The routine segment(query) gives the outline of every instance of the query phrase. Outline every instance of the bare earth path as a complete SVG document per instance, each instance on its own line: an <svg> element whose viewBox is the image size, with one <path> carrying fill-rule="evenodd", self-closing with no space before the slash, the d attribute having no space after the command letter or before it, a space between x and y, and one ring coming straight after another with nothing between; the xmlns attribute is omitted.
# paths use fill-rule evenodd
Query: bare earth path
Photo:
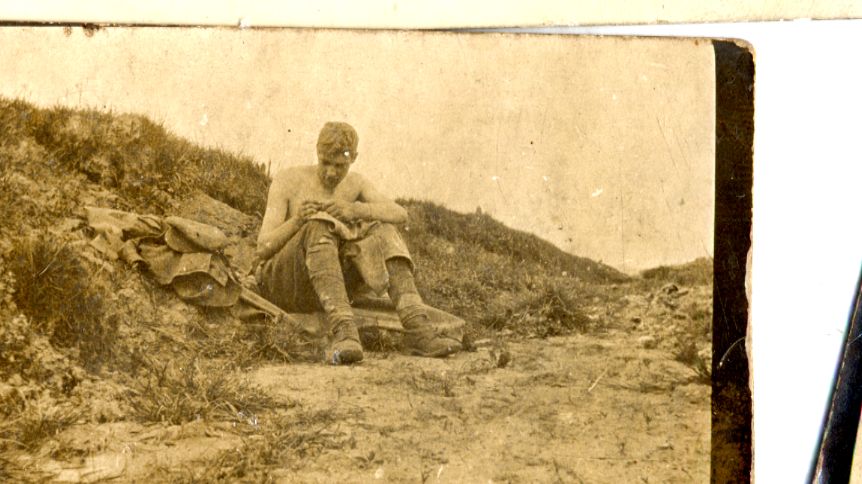
<svg viewBox="0 0 862 484"><path fill-rule="evenodd" d="M383 353L368 353L364 362L352 367L335 367L318 364L269 365L251 371L250 379L288 408L247 420L221 423L200 421L182 425L111 423L71 427L56 437L65 455L37 458L33 464L59 482L209 482L213 480L232 482L592 482L629 483L707 482L709 478L710 435L709 386L696 382L695 371L676 361L664 350L639 348L632 333L613 332L601 335L578 335L510 342L501 360L501 348L486 347L437 360ZM281 428L279 438L263 443L273 428Z"/></svg>
<svg viewBox="0 0 862 484"><path fill-rule="evenodd" d="M322 482L366 482L374 480L413 482L707 482L709 474L709 386L691 383L694 373L659 350L636 349L629 335L621 333L601 338L580 335L510 343L511 363L498 369L488 347L442 360L373 354L356 367L329 367L318 365L267 366L255 372L254 380L274 395L295 399L307 408L333 408L340 417L333 428L347 437L345 447L324 452L294 468L276 474L283 481Z"/></svg>

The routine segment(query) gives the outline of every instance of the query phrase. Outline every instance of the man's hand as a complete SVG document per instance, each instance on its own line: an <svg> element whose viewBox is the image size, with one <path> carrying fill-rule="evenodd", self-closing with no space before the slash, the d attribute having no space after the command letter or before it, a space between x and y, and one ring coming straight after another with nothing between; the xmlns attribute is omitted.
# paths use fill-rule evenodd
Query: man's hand
<svg viewBox="0 0 862 484"><path fill-rule="evenodd" d="M301 203L299 213L299 217L303 222L316 213L324 210L324 203L314 200L306 200Z"/></svg>
<svg viewBox="0 0 862 484"><path fill-rule="evenodd" d="M352 223L360 218L359 207L354 203L341 200L329 200L322 203L322 210L326 212L335 218L345 223Z"/></svg>

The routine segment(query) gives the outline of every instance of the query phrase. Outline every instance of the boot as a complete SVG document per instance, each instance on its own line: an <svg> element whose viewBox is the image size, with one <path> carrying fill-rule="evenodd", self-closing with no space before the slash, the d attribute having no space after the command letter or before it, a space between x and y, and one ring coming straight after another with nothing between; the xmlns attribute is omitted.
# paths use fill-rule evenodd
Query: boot
<svg viewBox="0 0 862 484"><path fill-rule="evenodd" d="M359 362L363 359L363 353L358 331L353 320L347 319L335 324L332 328L330 334L330 342L326 356L326 360L333 365L342 365L351 364Z"/></svg>
<svg viewBox="0 0 862 484"><path fill-rule="evenodd" d="M396 307L401 322L406 331L403 340L406 350L413 355L432 357L443 357L461 350L461 334L452 334L453 330L443 330L436 328L431 324L427 310L416 287L410 263L404 258L393 258L386 261L386 265L390 278L389 294Z"/></svg>
<svg viewBox="0 0 862 484"><path fill-rule="evenodd" d="M406 350L413 355L429 357L444 357L462 350L460 331L453 328L436 328L431 323L424 305L413 305L399 308L398 313L406 332L403 339Z"/></svg>

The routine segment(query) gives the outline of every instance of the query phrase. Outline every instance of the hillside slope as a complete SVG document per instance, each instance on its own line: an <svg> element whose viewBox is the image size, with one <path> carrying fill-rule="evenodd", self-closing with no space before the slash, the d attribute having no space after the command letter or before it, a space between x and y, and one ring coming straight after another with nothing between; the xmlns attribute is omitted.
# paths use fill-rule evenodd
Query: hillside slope
<svg viewBox="0 0 862 484"><path fill-rule="evenodd" d="M473 442L446 440L453 425L484 435L507 424L497 418L504 414L520 423L518 457L502 472L487 467L480 452L473 457L489 479L543 480L584 474L565 451L574 434L556 428L558 420L572 424L583 407L601 416L584 421L614 453L620 442L599 434L609 425L624 431L621 416L635 408L645 412L645 430L652 435L632 442L629 452L658 453L657 462L685 462L683 470L659 464L644 473L660 480L703 473L708 459L708 390L704 385L711 321L711 286L692 280L690 288L661 271L634 280L607 266L563 252L535 236L509 229L486 215L456 213L429 202L405 200L411 219L402 231L418 265L417 282L428 303L465 317L476 350L445 360L410 359L381 344L358 370L328 368L274 322L242 323L228 311L189 306L138 269L108 259L90 245L93 235L82 219L85 205L192 218L221 227L233 242L227 255L241 274L247 272L269 181L265 171L249 158L191 144L141 116L64 108L40 109L21 100L0 100L0 439L0 480L19 481L45 477L83 480L116 477L178 481L255 480L303 470L300 480L323 482L334 454L343 455L334 471L346 481L363 481L388 465L407 480L413 464L394 464L402 443L416 442L429 431L438 436L440 449L420 445L406 462L418 461L424 479L428 464L439 474L449 458ZM680 419L695 422L674 449L663 442ZM612 461L607 471L625 481L642 475ZM379 437L359 443L338 422ZM332 406L343 390L354 397L354 407ZM545 397L557 399L560 415L550 415ZM495 440L479 440L502 452L510 451ZM392 392L418 395L414 403L408 396L392 402ZM556 449L538 460L531 456L544 447ZM357 385L354 373L361 371L369 385ZM470 475L472 463L461 465L458 476ZM517 386L524 398L500 392ZM414 418L409 425L399 421L404 411ZM131 442L139 447L130 455L123 448ZM399 413L390 421L380 409ZM516 469L538 466L533 474ZM389 431L397 440L379 439ZM568 385L579 385L573 398Z"/></svg>
<svg viewBox="0 0 862 484"><path fill-rule="evenodd" d="M19 100L0 99L0 126L5 134L0 152L4 162L0 179L6 232L9 236L48 229L76 216L86 204L160 215L176 214L198 190L258 220L264 209L269 179L263 168L248 157L235 156L222 150L198 147L172 134L145 117L125 114L116 115L93 110L74 110L63 107L43 109ZM420 269L418 286L434 305L461 314L473 322L487 322L499 319L514 304L520 304L537 292L555 292L561 284L567 291L584 284L627 281L628 277L608 266L566 253L536 236L509 228L487 215L457 213L427 201L402 200L409 212L410 222L402 231ZM255 223L243 228L243 235L250 236L258 229ZM43 193L44 201L32 198Z"/></svg>

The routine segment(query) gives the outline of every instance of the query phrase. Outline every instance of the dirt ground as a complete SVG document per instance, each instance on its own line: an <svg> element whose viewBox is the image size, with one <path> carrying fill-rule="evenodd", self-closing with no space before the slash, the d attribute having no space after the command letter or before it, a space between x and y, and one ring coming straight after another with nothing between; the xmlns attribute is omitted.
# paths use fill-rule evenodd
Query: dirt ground
<svg viewBox="0 0 862 484"><path fill-rule="evenodd" d="M628 345L623 334L600 338L576 336L527 341L508 345L511 361L503 368L497 368L490 350L486 349L444 360L421 360L402 356L374 357L357 368L267 367L257 371L254 378L275 394L297 398L302 404L314 407L332 406L347 413L337 427L355 442L355 448L325 453L284 478L308 481L368 481L379 477L401 482L702 482L708 479L709 433L708 386L691 383L694 374L657 350L619 351Z"/></svg>
<svg viewBox="0 0 862 484"><path fill-rule="evenodd" d="M636 333L614 331L598 335L576 335L492 345L444 359L427 359L387 353L369 353L363 363L348 368L312 363L261 366L246 376L285 406L282 410L222 423L191 422L183 425L111 423L70 427L55 438L65 459L39 458L32 464L58 482L93 482L105 479L122 482L207 481L216 478L230 481L319 482L700 482L708 481L710 447L709 386L699 382L694 370L672 359L665 350L641 348ZM237 466L224 456L266 450L267 445L253 445L278 418L293 418L297 433L281 466L274 466L263 475L257 473L218 475L215 468Z"/></svg>

